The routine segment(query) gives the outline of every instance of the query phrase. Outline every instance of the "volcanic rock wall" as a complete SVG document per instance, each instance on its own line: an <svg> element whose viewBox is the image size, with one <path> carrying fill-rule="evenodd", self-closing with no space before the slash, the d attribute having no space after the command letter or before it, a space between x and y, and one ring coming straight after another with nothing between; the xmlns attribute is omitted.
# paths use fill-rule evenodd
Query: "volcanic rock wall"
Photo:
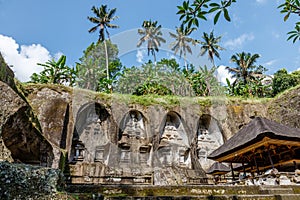
<svg viewBox="0 0 300 200"><path fill-rule="evenodd" d="M265 117L290 126L299 128L300 92L300 86L272 100L244 100L236 98L217 97L201 98L159 97L155 98L114 95L106 95L84 90L74 89L56 85L27 85L20 91L4 82L4 78L0 85L0 108L0 159L64 169L71 183L95 183L153 184L162 185L191 184L204 183L206 178L205 171L213 164L212 160L207 159L208 154L221 145L255 116Z"/></svg>

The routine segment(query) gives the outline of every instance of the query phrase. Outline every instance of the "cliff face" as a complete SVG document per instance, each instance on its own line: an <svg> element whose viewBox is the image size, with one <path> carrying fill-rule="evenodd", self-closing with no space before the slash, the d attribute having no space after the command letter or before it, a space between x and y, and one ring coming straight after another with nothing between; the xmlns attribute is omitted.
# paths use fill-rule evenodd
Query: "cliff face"
<svg viewBox="0 0 300 200"><path fill-rule="evenodd" d="M163 98L159 97L149 100L147 96L139 99L135 97L114 95L104 95L82 90L73 90L60 86L28 85L25 90L26 98L39 122L43 136L51 143L54 155L52 167L57 168L63 163L68 165L70 169L69 174L74 183L102 183L103 181L91 177L99 177L111 174L115 175L115 180L109 180L109 183L117 183L120 177L125 176L130 177L138 182L127 182L133 184L141 182L146 183L153 181L158 185L177 184L183 183L193 176L206 177L205 172L214 161L207 159L207 155L222 144L245 124L249 122L253 116L259 116L268 117L266 101L247 100L220 98ZM148 179L153 171L154 175L153 180ZM176 177L177 181L171 181Z"/></svg>
<svg viewBox="0 0 300 200"><path fill-rule="evenodd" d="M139 97L116 95L106 95L54 85L28 85L24 88L22 97L8 85L0 81L0 129L0 159L47 166L65 169L71 183L102 183L113 184L117 183L136 184L149 184L153 183L158 185L181 184L196 184L204 181L198 177L206 178L205 172L214 161L207 159L207 155L222 144L255 116L265 117L290 126L299 128L300 116L300 87L290 91L273 100L243 100L235 98L218 97L204 98L154 97ZM106 179L100 177L109 176L114 178Z"/></svg>
<svg viewBox="0 0 300 200"><path fill-rule="evenodd" d="M274 119L273 120L291 127L300 128L300 86L297 87L282 94L275 99L271 101L269 106L268 109L268 113L270 117L270 119Z"/></svg>

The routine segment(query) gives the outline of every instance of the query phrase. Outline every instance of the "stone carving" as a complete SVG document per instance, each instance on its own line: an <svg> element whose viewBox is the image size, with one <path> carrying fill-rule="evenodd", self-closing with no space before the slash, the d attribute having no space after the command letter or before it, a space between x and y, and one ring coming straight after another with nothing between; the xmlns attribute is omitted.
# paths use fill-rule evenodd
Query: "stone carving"
<svg viewBox="0 0 300 200"><path fill-rule="evenodd" d="M147 135L144 122L145 120L140 112L135 110L132 110L124 117L123 122L123 131L120 131L118 144L120 149L120 162L122 166L127 167L133 167L136 165L146 165L149 158L149 151L151 147L147 139Z"/></svg>
<svg viewBox="0 0 300 200"><path fill-rule="evenodd" d="M211 116L207 115L203 115L200 119L197 134L197 148L198 158L203 168L204 169L206 170L215 162L207 158L207 156L213 151L219 147L224 143L223 136L216 120L211 117Z"/></svg>
<svg viewBox="0 0 300 200"><path fill-rule="evenodd" d="M107 156L104 154L108 154L108 151L104 151L106 147L110 142L108 134L108 129L109 123L108 121L109 115L107 111L104 107L99 104L91 104L87 105L80 110L77 116L74 135L73 138L73 151L72 149L73 155L73 161L80 162L84 161L87 162L100 162L107 163Z"/></svg>
<svg viewBox="0 0 300 200"><path fill-rule="evenodd" d="M160 163L165 166L172 166L172 165L189 168L191 163L189 150L190 148L188 142L187 134L179 117L176 113L172 112L171 112L167 114L166 119L165 126L164 126L161 138L158 152L159 156Z"/></svg>

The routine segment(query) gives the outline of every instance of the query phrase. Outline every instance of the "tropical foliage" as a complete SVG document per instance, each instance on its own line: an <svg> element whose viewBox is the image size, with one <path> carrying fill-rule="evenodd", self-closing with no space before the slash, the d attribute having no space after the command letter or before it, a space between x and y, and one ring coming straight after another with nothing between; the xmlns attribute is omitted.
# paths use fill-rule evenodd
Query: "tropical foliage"
<svg viewBox="0 0 300 200"><path fill-rule="evenodd" d="M220 43L221 37L222 36L215 37L212 30L212 32L208 35L208 34L204 32L202 37L203 39L203 41L197 41L201 46L201 50L200 55L202 56L207 53L208 55L208 59L213 63L213 67L215 65L214 62L214 56L215 56L219 59L221 59L218 50L223 50L225 49L218 45L219 41Z"/></svg>
<svg viewBox="0 0 300 200"><path fill-rule="evenodd" d="M163 35L161 31L161 25L157 25L158 22L156 21L152 22L151 20L148 21L144 21L142 25L142 29L138 29L138 34L143 37L141 37L137 44L137 47L140 47L144 42L148 42L147 43L148 56L151 53L153 55L154 59L154 63L156 64L156 57L155 52L158 52L161 45L161 43L165 43L167 41L161 36Z"/></svg>
<svg viewBox="0 0 300 200"><path fill-rule="evenodd" d="M93 12L95 16L93 17L88 17L88 20L96 25L90 29L89 30L90 33L92 33L99 29L99 41L103 42L104 40L105 42L105 33L109 39L109 35L108 28L118 28L118 26L114 24L111 24L111 22L119 17L115 16L116 10L116 8L109 10L107 7L107 5L101 5L100 9L94 6L92 8L92 12Z"/></svg>
<svg viewBox="0 0 300 200"><path fill-rule="evenodd" d="M214 13L213 20L215 25L222 15L226 21L231 21L228 9L236 0L188 0L177 6L180 24L176 29L176 33L169 32L170 36L174 41L170 45L170 49L181 58L183 56L185 61L184 66L180 66L175 59L162 59L156 64L156 55L162 43L166 43L161 28L157 21L144 21L138 33L141 37L137 44L137 48L146 43L148 54L153 56L153 62L144 63L142 66L124 67L118 58L118 47L110 41L109 29L119 28L111 22L118 18L116 14L116 8L108 9L107 5L102 5L98 8L93 5L92 10L93 15L87 19L95 25L89 29L90 34L99 30L98 42L92 44L87 48L74 69L66 66L66 56L61 56L56 62L53 58L44 64L38 63L45 68L40 74L34 73L31 77L31 82L38 83L44 83L61 84L73 86L76 82L79 87L102 92L112 92L113 87L115 92L138 95L153 94L163 95L200 96L211 96L225 94L215 75L218 68L215 65L215 57L221 59L219 51L225 50L219 44L222 36L215 36L213 30L209 34L204 31L201 40L196 40L191 37L192 33L200 27L200 20L207 20L207 16ZM231 60L236 66L226 68L232 75L233 80L231 84L227 78L226 94L250 97L254 96L261 97L273 96L287 89L300 83L300 71L289 73L284 68L276 72L273 79L265 75L267 69L261 65L255 64L260 55L242 52L232 56ZM187 63L186 56L193 53L191 45L200 44L200 56L208 55L208 59L212 62L213 66L209 68L205 65L196 70L194 66ZM300 0L286 0L278 7L284 15L284 22L293 14L300 14ZM295 30L288 32L288 40L295 42L300 40L300 22L296 22Z"/></svg>
<svg viewBox="0 0 300 200"><path fill-rule="evenodd" d="M67 66L66 65L66 57L67 56L63 55L56 61L53 59L48 61L44 64L42 63L38 63L38 65L43 66L44 70L39 74L35 73L32 74L30 82L35 83L44 83L57 84L61 84L71 86L73 86L75 82L76 76L76 70Z"/></svg>
<svg viewBox="0 0 300 200"><path fill-rule="evenodd" d="M232 21L229 15L228 8L237 0L221 0L220 2L209 0L195 0L190 3L190 1L183 1L182 5L181 6L177 6L178 10L177 14L180 15L179 21L180 19L184 25L185 24L186 24L188 28L195 27L199 28L199 20L207 20L207 16L212 13L217 13L214 17L214 24L216 24L219 19L220 15L223 13L224 18L228 21Z"/></svg>
<svg viewBox="0 0 300 200"><path fill-rule="evenodd" d="M284 21L287 21L291 14L295 14L295 15L299 16L300 10L300 1L298 0L284 0L286 1L277 7L281 9L281 11L280 12L284 14L285 14L284 19ZM288 33L289 36L287 40L293 39L293 43L294 43L298 40L300 40L300 22L296 22L294 30L289 32Z"/></svg>
<svg viewBox="0 0 300 200"><path fill-rule="evenodd" d="M121 93L126 94L140 93L136 91L142 91L146 88L151 88L151 89L147 91L155 91L156 94L160 93L159 90L152 89L152 88L156 87L163 90L161 93L165 94L165 88L169 88L173 95L188 96L193 94L192 88L187 80L180 70L179 66L174 59L166 60L168 59L163 59L155 65L154 63L150 62L144 64L140 67L136 67L126 68L123 72L117 83L117 92Z"/></svg>
<svg viewBox="0 0 300 200"><path fill-rule="evenodd" d="M204 67L200 66L198 71L197 72L193 66L189 71L185 72L186 77L188 80L196 96L211 96L220 95L219 91L221 86L220 85L215 75L214 75L216 71L217 67L212 67L210 70L205 64Z"/></svg>
<svg viewBox="0 0 300 200"><path fill-rule="evenodd" d="M300 70L290 73L289 74L285 68L279 70L274 74L273 83L272 88L273 86L273 96L277 95L277 94L282 92L287 89L295 86L299 84L300 84Z"/></svg>
<svg viewBox="0 0 300 200"><path fill-rule="evenodd" d="M270 85L266 84L263 84L263 81L266 76L264 74L267 70L266 68L260 65L259 66L255 65L256 61L260 57L258 54L254 54L242 52L236 54L231 57L231 61L235 63L236 67L233 68L229 67L226 68L233 74L232 77L235 80L232 84L227 81L228 86L229 90L228 90L230 95L253 96L257 96L261 97L269 95L269 90Z"/></svg>
<svg viewBox="0 0 300 200"><path fill-rule="evenodd" d="M118 28L118 26L110 23L114 20L119 17L115 16L116 10L116 8L112 9L111 10L107 8L107 5L101 5L101 7L97 9L94 5L92 8L93 14L94 12L95 17L88 17L88 20L95 24L97 24L89 30L89 34L95 32L99 27L99 37L98 42L103 42L105 47L104 49L106 61L106 78L107 86L110 90L111 93L112 91L112 86L110 83L113 81L110 81L109 64L109 55L105 38L105 32L109 39L109 35L108 28Z"/></svg>
<svg viewBox="0 0 300 200"><path fill-rule="evenodd" d="M195 43L195 40L189 37L193 30L193 28L189 29L189 28L183 26L183 23L181 26L176 28L176 34L169 32L170 36L176 40L174 42L170 44L171 46L171 50L174 51L175 55L179 52L180 59L183 53L186 69L187 71L186 54L187 52L191 54L193 53L189 44L191 43Z"/></svg>
<svg viewBox="0 0 300 200"><path fill-rule="evenodd" d="M118 50L117 45L113 44L108 40L105 48L104 43L98 42L96 44L92 43L83 53L85 54L79 59L79 61L76 66L78 72L77 75L77 83L79 87L87 89L96 91L109 92L111 88L107 86L113 86L122 68L122 64L118 58ZM109 55L108 59L109 65L109 73L110 79L107 79L107 71L106 66L105 49L106 47Z"/></svg>

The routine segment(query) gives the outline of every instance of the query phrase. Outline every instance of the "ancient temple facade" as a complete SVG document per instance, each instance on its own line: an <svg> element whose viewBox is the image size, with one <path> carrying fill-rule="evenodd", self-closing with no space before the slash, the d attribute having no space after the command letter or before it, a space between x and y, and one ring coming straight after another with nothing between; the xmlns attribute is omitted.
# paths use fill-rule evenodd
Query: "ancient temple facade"
<svg viewBox="0 0 300 200"><path fill-rule="evenodd" d="M173 111L167 112L163 115L158 130L151 126L151 118L147 117L140 111L136 109L130 109L124 113L119 122L115 121L112 115L106 107L98 103L90 103L81 107L77 113L69 158L69 171L67 175L69 182L73 184L136 184L159 185L202 184L206 182L205 169L209 167L214 162L206 158L208 154L218 147L224 142L221 130L218 125L218 122L209 115L205 116L199 117L197 130L193 132L190 131L180 113ZM192 153L196 149L197 153ZM200 163L195 166L195 162ZM195 144L191 141L197 141Z"/></svg>

